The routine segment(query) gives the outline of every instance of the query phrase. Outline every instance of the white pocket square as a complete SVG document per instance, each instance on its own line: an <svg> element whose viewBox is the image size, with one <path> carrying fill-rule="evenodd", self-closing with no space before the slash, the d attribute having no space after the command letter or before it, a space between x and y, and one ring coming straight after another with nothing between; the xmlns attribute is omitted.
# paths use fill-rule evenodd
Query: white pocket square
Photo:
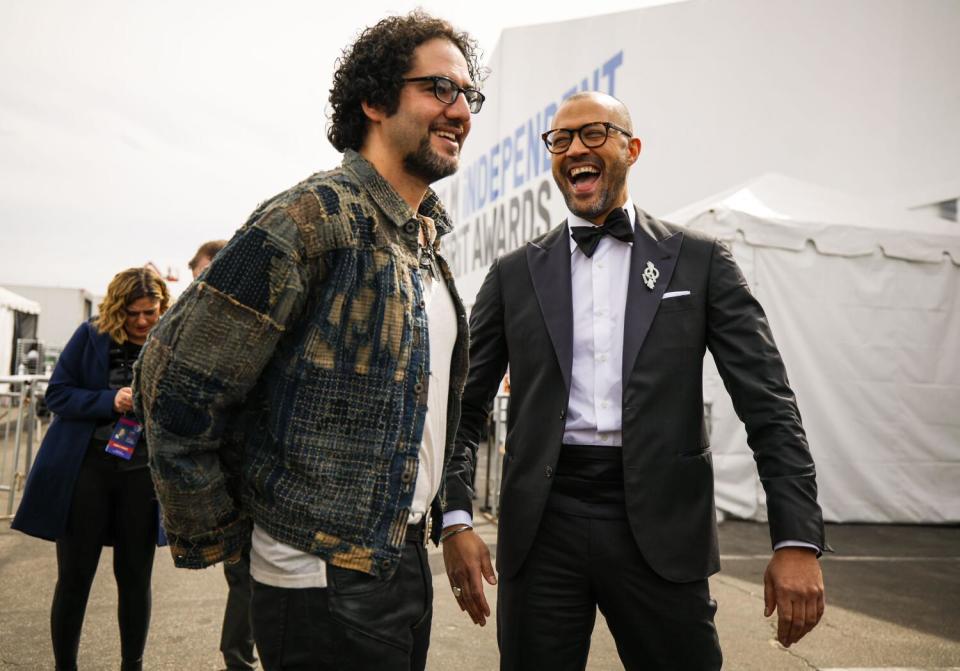
<svg viewBox="0 0 960 671"><path fill-rule="evenodd" d="M690 295L691 292L688 290L683 291L674 291L663 293L662 300L684 296Z"/></svg>

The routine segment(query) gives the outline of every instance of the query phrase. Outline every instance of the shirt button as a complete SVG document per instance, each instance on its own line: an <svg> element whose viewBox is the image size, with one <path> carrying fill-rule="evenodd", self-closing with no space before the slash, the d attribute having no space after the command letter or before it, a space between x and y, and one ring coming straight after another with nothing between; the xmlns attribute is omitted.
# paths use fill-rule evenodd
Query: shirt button
<svg viewBox="0 0 960 671"><path fill-rule="evenodd" d="M605 266L603 262L602 261L597 263L597 267L602 270Z"/></svg>
<svg viewBox="0 0 960 671"><path fill-rule="evenodd" d="M414 386L414 390L416 394L418 394L422 393L423 389L423 384L418 382Z"/></svg>
<svg viewBox="0 0 960 671"><path fill-rule="evenodd" d="M553 474L553 468L550 466L546 466L544 471L546 479L547 478L551 478Z"/></svg>
<svg viewBox="0 0 960 671"><path fill-rule="evenodd" d="M601 354L596 357L598 361L602 362L606 362L607 360L607 355L603 354Z"/></svg>
<svg viewBox="0 0 960 671"><path fill-rule="evenodd" d="M609 405L610 405L608 401L605 400L601 402L601 407L605 409L609 407Z"/></svg>
<svg viewBox="0 0 960 671"><path fill-rule="evenodd" d="M609 435L605 434L603 434L600 436L600 440L603 442L608 442L609 440Z"/></svg>
<svg viewBox="0 0 960 671"><path fill-rule="evenodd" d="M418 225L415 221L411 220L405 223L403 228L406 233L411 234L416 233L418 229Z"/></svg>

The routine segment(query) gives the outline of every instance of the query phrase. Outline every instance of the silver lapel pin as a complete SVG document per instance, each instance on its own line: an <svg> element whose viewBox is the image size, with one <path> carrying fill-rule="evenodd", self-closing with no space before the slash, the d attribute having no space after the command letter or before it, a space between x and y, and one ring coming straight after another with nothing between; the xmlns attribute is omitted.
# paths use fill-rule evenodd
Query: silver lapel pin
<svg viewBox="0 0 960 671"><path fill-rule="evenodd" d="M652 261L648 261L642 275L642 279L649 290L653 290L661 272L653 265Z"/></svg>

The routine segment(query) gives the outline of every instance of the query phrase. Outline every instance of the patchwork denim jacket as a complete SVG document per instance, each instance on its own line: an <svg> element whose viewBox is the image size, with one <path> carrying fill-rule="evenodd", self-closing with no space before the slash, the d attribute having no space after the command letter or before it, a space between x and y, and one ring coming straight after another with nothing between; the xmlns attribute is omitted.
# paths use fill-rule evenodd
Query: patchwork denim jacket
<svg viewBox="0 0 960 671"><path fill-rule="evenodd" d="M398 563L415 486L428 392L429 358L426 313L418 261L418 236L424 216L437 228L436 259L456 307L458 333L452 357L444 460L449 463L467 369L467 321L448 266L439 254L439 237L451 229L447 215L435 194L429 191L416 215L364 157L347 150L340 168L313 176L262 205L155 327L135 367L135 405L145 425L152 472L176 566L199 569L239 552L249 536L250 517L276 539L340 566L379 576L390 576ZM441 515L443 488L430 509L435 522ZM434 524L434 541L441 524Z"/></svg>

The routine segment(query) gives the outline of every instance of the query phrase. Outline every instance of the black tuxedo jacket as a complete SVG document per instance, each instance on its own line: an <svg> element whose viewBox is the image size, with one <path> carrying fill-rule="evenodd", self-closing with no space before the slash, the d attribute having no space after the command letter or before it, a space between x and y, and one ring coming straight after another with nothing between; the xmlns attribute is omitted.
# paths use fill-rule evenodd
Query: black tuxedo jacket
<svg viewBox="0 0 960 671"><path fill-rule="evenodd" d="M701 233L660 222L638 209L628 282L623 349L622 430L626 509L636 543L649 564L662 577L679 583L703 579L719 570L712 461L703 415L702 360L709 347L740 419L744 422L766 494L772 541L800 540L824 547L822 516L816 500L815 471L793 392L764 314L727 248ZM447 473L447 510L471 510L472 476L481 429L508 363L510 368L511 396L502 479L497 560L499 573L508 579L520 569L534 539L547 499L562 442L572 366L572 313L569 234L565 223L494 262L484 282L471 314L470 370L463 397L462 415L451 467ZM650 260L661 273L652 291L643 283L642 272ZM689 290L690 295L660 301L666 291ZM643 231L643 221L656 239Z"/></svg>

